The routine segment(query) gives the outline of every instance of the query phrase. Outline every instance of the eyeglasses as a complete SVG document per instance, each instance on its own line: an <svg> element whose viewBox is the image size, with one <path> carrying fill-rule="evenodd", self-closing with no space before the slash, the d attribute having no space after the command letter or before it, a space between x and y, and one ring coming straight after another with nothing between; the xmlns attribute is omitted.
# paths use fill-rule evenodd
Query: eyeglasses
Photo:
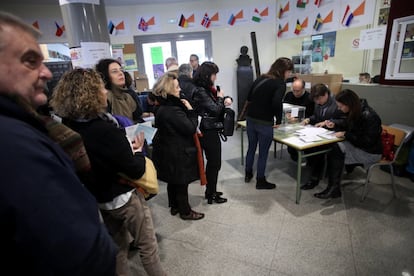
<svg viewBox="0 0 414 276"><path fill-rule="evenodd" d="M113 69L108 72L111 74L117 74L121 72L122 73L124 73L124 70L122 69Z"/></svg>

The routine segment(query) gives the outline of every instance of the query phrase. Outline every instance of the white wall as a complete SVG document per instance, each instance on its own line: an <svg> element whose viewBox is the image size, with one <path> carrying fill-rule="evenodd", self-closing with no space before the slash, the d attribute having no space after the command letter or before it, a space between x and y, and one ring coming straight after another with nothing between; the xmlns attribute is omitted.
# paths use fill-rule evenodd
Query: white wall
<svg viewBox="0 0 414 276"><path fill-rule="evenodd" d="M231 95L236 101L237 97L236 72L237 65L235 60L238 58L240 47L246 44L249 48L249 55L253 58L250 33L255 32L256 34L260 65L262 73L266 72L270 66L277 57L297 55L300 51L303 38L297 38L282 40L277 40L275 15L272 20L258 24L252 23L227 27L228 26L210 28L212 34L214 62L218 64L220 71L217 81L227 95ZM170 25L167 19L176 18L179 13L190 13L195 11L212 10L224 10L228 8L249 7L253 5L271 7L270 11L276 11L276 0L258 0L254 1L248 0L228 1L216 0L205 0L196 3L164 4L124 6L115 7L111 6L106 6L107 18L124 18L131 23L137 22L137 15L156 15L161 20L160 33L166 33L177 32L176 23ZM359 37L360 30L366 27L337 31L335 56L326 61L319 63L313 63L313 73L323 73L326 69L330 73L342 73L346 79L356 80L359 72L368 71L364 62L364 51L354 51L351 46L353 39ZM29 5L22 6L2 3L0 9L12 12L24 18L61 18L60 9L57 3L55 6ZM133 43L133 35L146 35L136 30L129 36L111 36L111 44L122 44ZM190 29L187 31L201 31ZM185 28L179 31L185 32ZM48 41L52 42L62 42L60 41Z"/></svg>

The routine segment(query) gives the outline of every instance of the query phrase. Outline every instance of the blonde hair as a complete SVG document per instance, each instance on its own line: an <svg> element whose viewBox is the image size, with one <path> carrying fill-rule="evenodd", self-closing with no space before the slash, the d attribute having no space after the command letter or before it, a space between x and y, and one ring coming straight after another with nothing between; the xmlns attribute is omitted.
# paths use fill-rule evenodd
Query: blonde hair
<svg viewBox="0 0 414 276"><path fill-rule="evenodd" d="M168 72L161 76L158 80L154 85L152 92L155 96L159 97L166 98L168 94L174 94L175 92L175 87L174 80L177 79L177 74L176 74L172 72Z"/></svg>
<svg viewBox="0 0 414 276"><path fill-rule="evenodd" d="M91 119L106 111L107 104L105 95L102 92L104 88L104 84L99 73L91 69L75 69L64 74L58 83L54 90L50 103L56 114L64 118L75 120L76 119Z"/></svg>

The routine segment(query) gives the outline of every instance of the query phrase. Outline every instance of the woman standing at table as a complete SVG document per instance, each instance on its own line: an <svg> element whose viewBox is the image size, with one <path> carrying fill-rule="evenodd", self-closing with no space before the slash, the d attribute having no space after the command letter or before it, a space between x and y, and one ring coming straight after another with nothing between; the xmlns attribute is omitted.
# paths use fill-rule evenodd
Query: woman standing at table
<svg viewBox="0 0 414 276"><path fill-rule="evenodd" d="M324 199L341 197L340 182L344 164L360 164L367 166L381 159L382 152L381 133L382 133L381 120L377 114L367 103L366 99L360 99L354 91L346 89L336 95L335 99L339 110L347 115L347 125L345 131L340 131L335 133L335 137L344 137L345 141L335 144L332 149L328 154L327 163L328 181L328 185L326 189L319 193L314 194L315 197ZM327 121L326 123L330 128L334 127L334 123Z"/></svg>
<svg viewBox="0 0 414 276"><path fill-rule="evenodd" d="M253 168L255 153L258 144L259 146L259 155L257 165L257 176L256 189L274 189L276 185L267 181L265 177L265 171L269 149L273 139L273 127L280 125L281 123L283 109L282 100L286 90L286 85L285 81L289 76L293 69L293 64L290 59L283 57L276 60L271 66L268 72L259 77L255 80L249 93L247 99L250 103L248 109L246 119L247 123L248 147L246 158L245 175L245 182L249 182L253 177ZM273 120L276 116L276 122Z"/></svg>

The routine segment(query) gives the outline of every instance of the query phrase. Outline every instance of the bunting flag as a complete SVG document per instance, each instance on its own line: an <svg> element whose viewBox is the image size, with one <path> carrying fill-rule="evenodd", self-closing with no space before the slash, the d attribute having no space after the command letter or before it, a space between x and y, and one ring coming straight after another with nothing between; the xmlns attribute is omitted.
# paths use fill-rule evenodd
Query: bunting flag
<svg viewBox="0 0 414 276"><path fill-rule="evenodd" d="M303 29L307 27L308 25L308 18L307 16L301 25L299 20L297 20L297 21L294 32L296 35L300 35L299 34L302 30Z"/></svg>
<svg viewBox="0 0 414 276"><path fill-rule="evenodd" d="M122 21L114 27L116 28L114 29L119 30L125 30L125 28L124 21Z"/></svg>
<svg viewBox="0 0 414 276"><path fill-rule="evenodd" d="M203 18L201 22L201 25L206 28L209 28L211 24L211 20L207 13L205 13Z"/></svg>
<svg viewBox="0 0 414 276"><path fill-rule="evenodd" d="M228 24L232 26L235 24L237 18L238 19L242 19L243 17L243 10L240 10L236 15L232 14L231 15L228 21Z"/></svg>
<svg viewBox="0 0 414 276"><path fill-rule="evenodd" d="M296 7L299 8L306 8L306 6L309 2L309 0L297 0L297 2Z"/></svg>
<svg viewBox="0 0 414 276"><path fill-rule="evenodd" d="M65 30L65 29L64 25L60 26L59 25L55 20L56 29L56 33L54 34L58 37L61 37L63 34Z"/></svg>
<svg viewBox="0 0 414 276"><path fill-rule="evenodd" d="M315 3L315 6L319 8L321 4L322 0L315 0L314 5Z"/></svg>
<svg viewBox="0 0 414 276"><path fill-rule="evenodd" d="M283 14L288 11L289 11L289 3L288 1L284 8L283 9L281 5L278 13L278 17L279 19L282 18Z"/></svg>
<svg viewBox="0 0 414 276"><path fill-rule="evenodd" d="M211 22L215 22L219 21L219 13L217 12L210 18Z"/></svg>
<svg viewBox="0 0 414 276"><path fill-rule="evenodd" d="M32 23L32 26L37 29L40 30L39 24L38 21L36 21Z"/></svg>
<svg viewBox="0 0 414 276"><path fill-rule="evenodd" d="M356 16L359 16L364 14L365 10L365 0L352 12L350 12L350 7L348 4L347 6L343 17L341 23L342 21L342 25L349 27L353 18Z"/></svg>
<svg viewBox="0 0 414 276"><path fill-rule="evenodd" d="M146 31L148 30L148 26L149 26L148 22L145 21L143 17L142 16L138 25L138 29L145 32Z"/></svg>
<svg viewBox="0 0 414 276"><path fill-rule="evenodd" d="M323 20L319 12L315 20L315 22L313 26L313 29L317 31L319 31L319 30L321 27L323 23Z"/></svg>
<svg viewBox="0 0 414 276"><path fill-rule="evenodd" d="M258 23L262 20L262 18L260 14L258 9L256 7L254 10L254 13L251 20L255 22L259 22Z"/></svg>
<svg viewBox="0 0 414 276"><path fill-rule="evenodd" d="M316 18L313 27L313 29L317 31L319 31L323 24L323 23L327 23L332 22L333 18L333 10L331 10L329 14L323 19L322 18L319 12Z"/></svg>
<svg viewBox="0 0 414 276"><path fill-rule="evenodd" d="M181 15L178 26L182 27L183 28L187 28L189 23L194 23L195 19L195 17L193 13L190 17L187 18L186 19L182 13Z"/></svg>
<svg viewBox="0 0 414 276"><path fill-rule="evenodd" d="M108 25L108 28L109 34L113 34L114 29L115 31L115 26L111 20Z"/></svg>
<svg viewBox="0 0 414 276"><path fill-rule="evenodd" d="M277 36L280 37L283 33L288 31L289 27L288 29L288 24L287 22L283 28L282 27L279 23L278 33Z"/></svg>
<svg viewBox="0 0 414 276"><path fill-rule="evenodd" d="M257 22L262 22L260 21L264 18L262 17L267 17L269 13L268 12L268 7L266 7L262 12L258 12L260 11L256 8L254 9L254 13L252 17L252 21Z"/></svg>

